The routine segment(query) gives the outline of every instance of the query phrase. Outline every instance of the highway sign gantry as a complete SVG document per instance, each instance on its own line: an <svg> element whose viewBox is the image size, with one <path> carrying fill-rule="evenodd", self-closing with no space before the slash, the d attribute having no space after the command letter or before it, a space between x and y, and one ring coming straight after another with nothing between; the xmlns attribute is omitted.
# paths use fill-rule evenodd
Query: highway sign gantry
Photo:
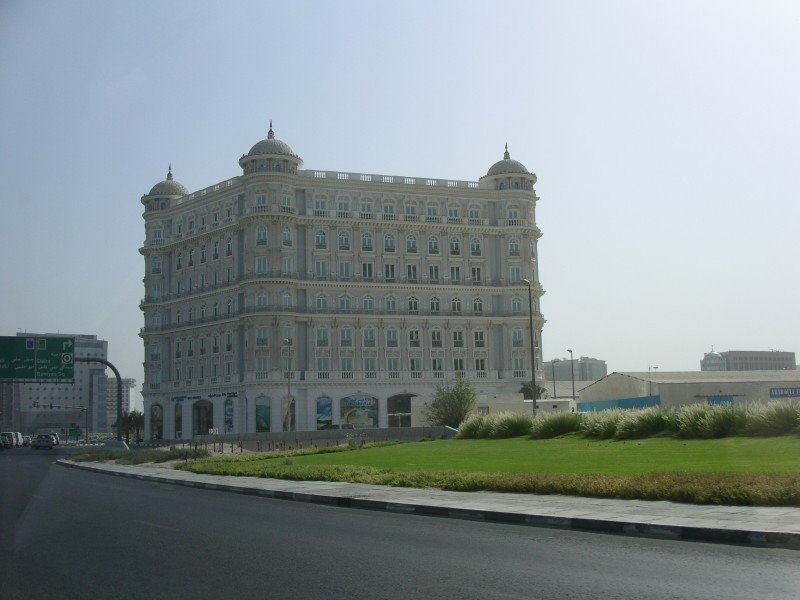
<svg viewBox="0 0 800 600"><path fill-rule="evenodd" d="M75 341L74 337L49 336L0 336L0 380L29 381L55 381L74 380L74 351Z"/></svg>

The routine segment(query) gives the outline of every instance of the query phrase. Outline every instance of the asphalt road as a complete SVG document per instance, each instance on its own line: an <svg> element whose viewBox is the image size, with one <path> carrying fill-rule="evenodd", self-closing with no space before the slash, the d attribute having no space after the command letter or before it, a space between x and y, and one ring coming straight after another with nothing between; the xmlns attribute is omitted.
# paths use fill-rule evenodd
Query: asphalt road
<svg viewBox="0 0 800 600"><path fill-rule="evenodd" d="M53 461L67 452L63 447L52 452L21 449L0 452L0 597L13 599L132 598L317 598L459 598L555 598L742 599L797 598L800 590L800 551L636 538L358 510L276 500L133 480L58 467Z"/></svg>

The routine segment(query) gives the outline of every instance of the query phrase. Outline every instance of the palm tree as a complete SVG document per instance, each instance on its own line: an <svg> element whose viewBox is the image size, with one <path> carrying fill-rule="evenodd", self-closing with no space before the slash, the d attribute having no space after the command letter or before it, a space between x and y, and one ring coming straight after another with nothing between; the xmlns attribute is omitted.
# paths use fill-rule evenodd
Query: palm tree
<svg viewBox="0 0 800 600"><path fill-rule="evenodd" d="M144 421L145 421L143 412L135 410L128 414L131 422L131 426L135 431L135 440L138 444L141 439L140 431L143 432L144 426Z"/></svg>
<svg viewBox="0 0 800 600"><path fill-rule="evenodd" d="M131 414L123 412L121 419L121 427L125 437L126 443L130 444L130 431L133 426L131 420ZM120 428L120 424L116 420L111 427Z"/></svg>

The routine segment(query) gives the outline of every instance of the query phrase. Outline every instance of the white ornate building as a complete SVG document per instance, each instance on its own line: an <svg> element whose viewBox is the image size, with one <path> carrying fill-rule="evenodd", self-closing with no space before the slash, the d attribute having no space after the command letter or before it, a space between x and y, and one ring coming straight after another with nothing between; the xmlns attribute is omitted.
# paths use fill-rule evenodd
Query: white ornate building
<svg viewBox="0 0 800 600"><path fill-rule="evenodd" d="M358 428L423 425L421 409L437 385L465 375L485 398L517 393L532 373L527 280L532 281L534 323L538 347L544 321L539 310L540 287L537 274L536 177L506 152L478 182L302 169L302 159L271 130L238 161L243 174L191 194L170 173L143 197L146 238L141 251L145 260L144 339L145 359L144 405L147 438L186 438L215 429L222 433L311 430L349 423ZM541 352L537 349L537 375L541 377Z"/></svg>

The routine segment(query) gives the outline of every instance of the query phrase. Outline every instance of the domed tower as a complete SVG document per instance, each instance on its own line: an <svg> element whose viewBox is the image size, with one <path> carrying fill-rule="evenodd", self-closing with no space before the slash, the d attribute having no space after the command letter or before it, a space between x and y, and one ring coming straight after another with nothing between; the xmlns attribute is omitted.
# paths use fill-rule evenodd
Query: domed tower
<svg viewBox="0 0 800 600"><path fill-rule="evenodd" d="M174 179L170 163L166 179L155 184L148 193L142 196L141 202L145 205L145 211L167 209L170 201L188 194L187 188Z"/></svg>
<svg viewBox="0 0 800 600"><path fill-rule="evenodd" d="M256 143L247 154L242 156L239 160L239 164L245 175L268 172L275 173L285 172L284 173L296 174L298 169L303 167L303 161L292 149L288 144L276 138L271 120L267 138Z"/></svg>
<svg viewBox="0 0 800 600"><path fill-rule="evenodd" d="M485 175L479 180L486 187L490 187L494 189L523 189L532 190L537 178L535 174L529 172L528 170L521 162L511 159L507 143L506 145L503 159L493 164Z"/></svg>

